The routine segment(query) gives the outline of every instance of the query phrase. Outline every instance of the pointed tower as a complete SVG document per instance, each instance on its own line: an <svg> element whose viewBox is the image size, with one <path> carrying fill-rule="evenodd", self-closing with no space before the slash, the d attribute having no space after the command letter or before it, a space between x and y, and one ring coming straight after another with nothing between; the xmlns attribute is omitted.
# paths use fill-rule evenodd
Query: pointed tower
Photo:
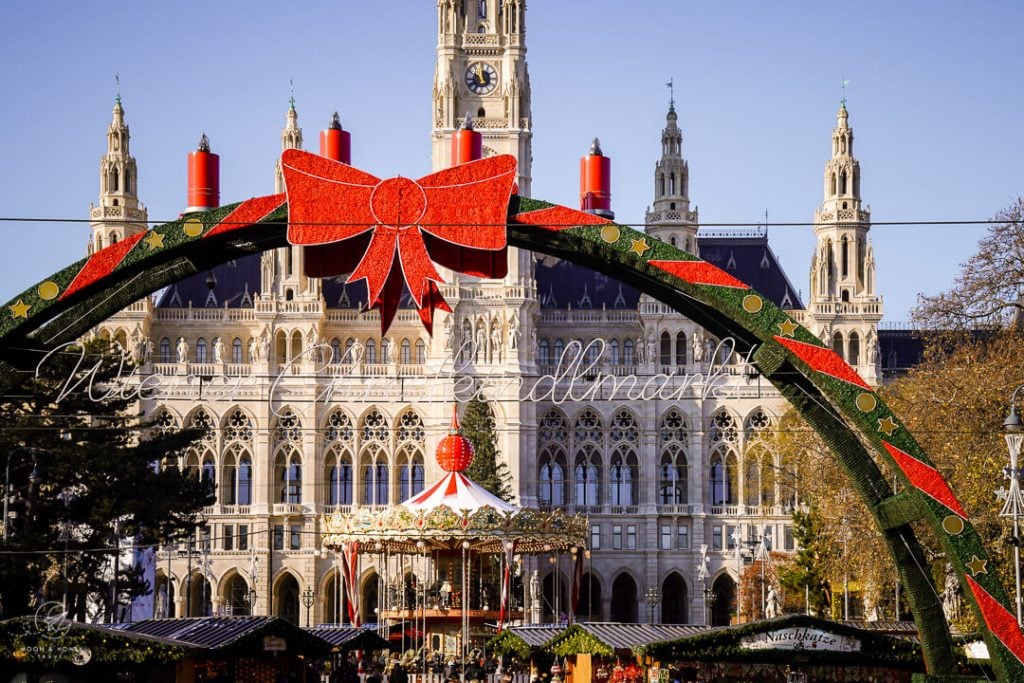
<svg viewBox="0 0 1024 683"><path fill-rule="evenodd" d="M811 266L808 309L819 337L858 370L867 381L876 382L879 376L877 369L877 326L883 314L882 300L875 292L875 261L868 235L870 228L870 211L863 206L861 196L861 172L859 163L853 154L854 136L844 98L837 114L837 124L832 133L832 151L824 172L824 201L815 213L814 229L817 243Z"/></svg>
<svg viewBox="0 0 1024 683"><path fill-rule="evenodd" d="M304 297L319 298L321 289L320 279L307 278L304 274L303 248L290 246L263 253L262 261L262 288L264 293L274 293L288 300ZM289 149L302 149L303 143L302 129L298 124L298 116L293 95L289 101L285 124L281 133L281 146L282 152ZM279 157L275 164L275 193L282 193L286 190Z"/></svg>
<svg viewBox="0 0 1024 683"><path fill-rule="evenodd" d="M519 195L530 196L532 152L532 131L529 78L526 61L525 26L525 0L438 0L438 41L433 93L434 124L432 133L433 169L439 170L452 164L451 141L465 115L473 116L477 130L483 135L484 156L512 153L519 160L518 177Z"/></svg>
<svg viewBox="0 0 1024 683"><path fill-rule="evenodd" d="M662 134L662 155L655 168L655 196L653 209L646 213L646 231L659 239L692 253L696 253L696 236L699 220L697 209L690 211L688 162L681 156L682 133L677 124L677 115L674 105L674 99L670 99L670 104Z"/></svg>
<svg viewBox="0 0 1024 683"><path fill-rule="evenodd" d="M107 132L108 147L100 162L100 186L99 205L90 207L91 236L88 253L93 253L115 242L147 229L147 212L137 195L137 172L136 161L130 154L130 131L125 121L120 95L116 95L113 116Z"/></svg>

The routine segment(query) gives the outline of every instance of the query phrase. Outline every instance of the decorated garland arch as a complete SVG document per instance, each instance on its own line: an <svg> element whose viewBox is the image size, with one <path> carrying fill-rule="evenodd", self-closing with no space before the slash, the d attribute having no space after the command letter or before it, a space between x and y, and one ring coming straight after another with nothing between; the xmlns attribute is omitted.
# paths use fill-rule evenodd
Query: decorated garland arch
<svg viewBox="0 0 1024 683"><path fill-rule="evenodd" d="M33 365L39 353L76 339L102 320L164 286L240 256L293 244L304 246L311 277L351 273L350 279L366 279L371 307L380 309L383 329L388 327L405 285L429 330L435 309L447 310L435 264L482 277L502 277L506 270L505 251L508 245L560 257L629 283L721 337L733 336L739 352L749 352L759 371L776 386L827 443L871 513L895 561L916 621L928 671L939 678L956 674L957 653L911 523L921 519L930 525L957 573L989 649L994 670L1002 681L1024 681L1024 640L1008 600L966 511L906 427L854 370L786 312L727 272L646 234L587 213L514 194L515 159L494 157L457 166L414 181L402 178L380 180L355 168L298 150L287 150L282 157L287 193L254 198L206 212L191 213L118 242L28 288L0 308L0 362L4 376ZM896 495L879 468L882 461L898 474L903 490Z"/></svg>

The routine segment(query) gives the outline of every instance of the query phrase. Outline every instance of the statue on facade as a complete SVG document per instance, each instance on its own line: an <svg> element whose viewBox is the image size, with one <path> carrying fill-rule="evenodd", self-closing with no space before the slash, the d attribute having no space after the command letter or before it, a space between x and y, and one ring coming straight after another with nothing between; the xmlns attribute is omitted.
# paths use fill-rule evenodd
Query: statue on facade
<svg viewBox="0 0 1024 683"><path fill-rule="evenodd" d="M508 344L510 349L514 350L518 348L518 340L520 335L518 314L514 312L509 322L508 331Z"/></svg>
<svg viewBox="0 0 1024 683"><path fill-rule="evenodd" d="M250 365L256 363L258 359L258 355L257 346L255 338L251 338L248 340L247 351L248 357Z"/></svg>
<svg viewBox="0 0 1024 683"><path fill-rule="evenodd" d="M454 322L454 315L449 313L449 314L445 316L444 329L444 346L446 351L453 351L455 342L454 337L454 328L453 330Z"/></svg>
<svg viewBox="0 0 1024 683"><path fill-rule="evenodd" d="M269 330L266 326L260 338L259 355L259 360L264 361L269 360L270 352L270 335Z"/></svg>
<svg viewBox="0 0 1024 683"><path fill-rule="evenodd" d="M153 355L155 348L153 341L148 338L144 340L143 363L149 365L152 361Z"/></svg>
<svg viewBox="0 0 1024 683"><path fill-rule="evenodd" d="M539 570L533 570L529 582L529 589L531 605L539 604L542 598L540 589Z"/></svg>
<svg viewBox="0 0 1024 683"><path fill-rule="evenodd" d="M636 341L636 359L639 364L645 363L645 345L644 341L642 337L638 337Z"/></svg>
<svg viewBox="0 0 1024 683"><path fill-rule="evenodd" d="M503 345L502 344L502 336L500 327L496 322L491 329L491 348L492 362L499 362Z"/></svg>
<svg viewBox="0 0 1024 683"><path fill-rule="evenodd" d="M186 363L188 360L189 346L184 337L179 337L176 350L178 363Z"/></svg>
<svg viewBox="0 0 1024 683"><path fill-rule="evenodd" d="M220 337L217 337L214 342L213 347L213 363L224 363L224 345Z"/></svg>
<svg viewBox="0 0 1024 683"><path fill-rule="evenodd" d="M695 331L692 337L692 345L693 361L696 363L701 363L704 359L704 346L700 333Z"/></svg>

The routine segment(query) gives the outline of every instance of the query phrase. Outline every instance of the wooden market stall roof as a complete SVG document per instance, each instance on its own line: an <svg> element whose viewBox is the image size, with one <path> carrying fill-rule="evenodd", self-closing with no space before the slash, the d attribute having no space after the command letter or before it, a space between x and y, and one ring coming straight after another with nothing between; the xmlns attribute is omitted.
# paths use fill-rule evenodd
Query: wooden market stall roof
<svg viewBox="0 0 1024 683"><path fill-rule="evenodd" d="M709 628L702 626L666 624L647 624L604 622L577 622L569 627L551 624L514 626L509 629L514 635L522 640L528 647L548 649L574 633L583 632L592 637L611 650L628 650L652 643L679 638L705 632Z"/></svg>
<svg viewBox="0 0 1024 683"><path fill-rule="evenodd" d="M134 634L156 637L208 655L220 655L250 650L262 651L268 648L265 638L276 638L284 641L284 646L289 653L313 657L326 656L332 649L332 645L322 638L307 632L282 618L261 616L233 616L166 619L153 619L112 626L111 630L127 635Z"/></svg>
<svg viewBox="0 0 1024 683"><path fill-rule="evenodd" d="M361 627L326 625L322 625L304 629L309 633L328 642L336 649L343 651L358 649L365 650L379 650L389 648L389 643L372 629Z"/></svg>

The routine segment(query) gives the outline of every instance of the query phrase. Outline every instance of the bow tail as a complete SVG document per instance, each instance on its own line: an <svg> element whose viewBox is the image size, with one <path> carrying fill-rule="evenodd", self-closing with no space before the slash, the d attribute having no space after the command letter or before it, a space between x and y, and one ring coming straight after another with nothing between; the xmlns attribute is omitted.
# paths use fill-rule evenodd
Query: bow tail
<svg viewBox="0 0 1024 683"><path fill-rule="evenodd" d="M418 309L419 317L431 335L434 310L439 309L451 312L436 284L444 281L434 266L423 239L423 235L418 227L414 227L402 233L398 238L398 253L403 276Z"/></svg>

